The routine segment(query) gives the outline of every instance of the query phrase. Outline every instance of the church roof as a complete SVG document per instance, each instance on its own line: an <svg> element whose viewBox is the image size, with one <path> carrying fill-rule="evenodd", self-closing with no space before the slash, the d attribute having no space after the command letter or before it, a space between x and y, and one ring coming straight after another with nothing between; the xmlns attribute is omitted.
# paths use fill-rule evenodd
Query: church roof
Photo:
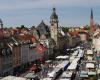
<svg viewBox="0 0 100 80"><path fill-rule="evenodd" d="M37 29L39 32L40 37L42 34L47 35L51 34L49 33L50 31L49 32L49 27L45 24L43 20L42 20L40 24L39 25L38 27L37 25Z"/></svg>
<svg viewBox="0 0 100 80"><path fill-rule="evenodd" d="M43 20L42 20L38 27L45 27L46 25Z"/></svg>

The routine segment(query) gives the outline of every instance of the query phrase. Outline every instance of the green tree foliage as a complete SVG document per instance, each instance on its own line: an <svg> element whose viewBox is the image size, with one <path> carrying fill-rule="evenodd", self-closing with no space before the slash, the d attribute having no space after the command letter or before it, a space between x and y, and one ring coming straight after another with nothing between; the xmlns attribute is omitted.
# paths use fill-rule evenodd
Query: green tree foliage
<svg viewBox="0 0 100 80"><path fill-rule="evenodd" d="M25 29L28 30L28 28L23 25L21 25L21 29Z"/></svg>
<svg viewBox="0 0 100 80"><path fill-rule="evenodd" d="M62 27L62 29L65 33L68 32L69 28L67 27Z"/></svg>
<svg viewBox="0 0 100 80"><path fill-rule="evenodd" d="M87 24L84 28L85 30L89 30L90 28L89 24L88 26Z"/></svg>

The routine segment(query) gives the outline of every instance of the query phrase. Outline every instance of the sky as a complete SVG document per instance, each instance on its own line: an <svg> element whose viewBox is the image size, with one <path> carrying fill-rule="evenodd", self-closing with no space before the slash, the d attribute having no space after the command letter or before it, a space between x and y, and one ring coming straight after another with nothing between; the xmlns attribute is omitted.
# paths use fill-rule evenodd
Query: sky
<svg viewBox="0 0 100 80"><path fill-rule="evenodd" d="M63 26L67 27L69 26L71 27L76 26L80 26L89 25L90 15L91 8L93 9L94 17L94 21L99 24L100 20L100 0L0 0L0 18L1 18L3 22L5 27L16 27L22 25L26 25L24 26L30 27L34 25L34 26L38 26L43 19L45 23L45 24L50 25L50 16L52 12L52 8L55 7L56 9L57 14L59 18L59 26Z"/></svg>

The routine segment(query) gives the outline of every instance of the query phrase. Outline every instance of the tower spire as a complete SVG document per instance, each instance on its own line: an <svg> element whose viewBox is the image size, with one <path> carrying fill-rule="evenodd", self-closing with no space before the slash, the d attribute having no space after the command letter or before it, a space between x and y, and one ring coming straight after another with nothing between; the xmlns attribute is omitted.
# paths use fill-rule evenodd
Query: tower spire
<svg viewBox="0 0 100 80"><path fill-rule="evenodd" d="M93 19L93 10L91 8L91 19Z"/></svg>
<svg viewBox="0 0 100 80"><path fill-rule="evenodd" d="M91 9L90 21L90 32L94 32L94 25L93 14L93 10Z"/></svg>

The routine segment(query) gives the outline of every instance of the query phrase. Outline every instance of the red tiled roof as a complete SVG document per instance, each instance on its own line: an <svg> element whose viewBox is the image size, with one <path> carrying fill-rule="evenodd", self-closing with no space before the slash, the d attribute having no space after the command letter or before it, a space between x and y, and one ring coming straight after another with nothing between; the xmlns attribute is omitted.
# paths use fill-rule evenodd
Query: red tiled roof
<svg viewBox="0 0 100 80"><path fill-rule="evenodd" d="M35 37L33 35L25 34L21 34L17 36L19 40L25 41L26 40L30 40L34 43L37 41Z"/></svg>

